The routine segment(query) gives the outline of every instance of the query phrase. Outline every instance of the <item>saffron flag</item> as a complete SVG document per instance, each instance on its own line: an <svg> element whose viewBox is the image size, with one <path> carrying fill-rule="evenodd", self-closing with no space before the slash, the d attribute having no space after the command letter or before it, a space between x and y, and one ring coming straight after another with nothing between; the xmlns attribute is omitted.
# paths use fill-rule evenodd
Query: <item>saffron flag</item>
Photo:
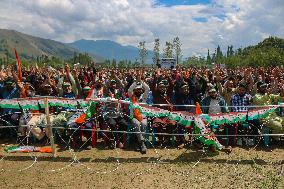
<svg viewBox="0 0 284 189"><path fill-rule="evenodd" d="M20 60L18 56L18 54L16 50L17 49L14 49L17 62L18 76L18 78L21 82L22 80L22 75L21 64Z"/></svg>
<svg viewBox="0 0 284 189"><path fill-rule="evenodd" d="M195 108L195 114L197 115L201 115L202 113L201 107L199 103L197 101Z"/></svg>

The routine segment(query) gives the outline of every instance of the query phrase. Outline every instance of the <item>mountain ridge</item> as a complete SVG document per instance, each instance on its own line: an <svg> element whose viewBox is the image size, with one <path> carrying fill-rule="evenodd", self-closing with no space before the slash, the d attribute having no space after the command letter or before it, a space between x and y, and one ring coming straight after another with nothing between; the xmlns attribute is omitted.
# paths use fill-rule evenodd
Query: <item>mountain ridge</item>
<svg viewBox="0 0 284 189"><path fill-rule="evenodd" d="M110 60L112 59L116 59L117 61L124 60L128 60L135 61L140 58L139 57L139 49L136 47L129 45L122 45L114 41L108 40L91 40L81 39L67 44L71 46L72 47L77 48L88 53L94 53L98 54L103 57ZM153 52L152 51L148 50L148 61L150 56L151 58L153 54Z"/></svg>
<svg viewBox="0 0 284 189"><path fill-rule="evenodd" d="M93 58L95 62L102 62L107 59L111 60L116 58L116 61L127 60L135 61L139 59L139 48L129 45L123 45L111 40L98 40L82 39L75 41L71 43L63 43L55 40L43 38L27 34L14 30L4 29L0 29L0 58L3 59L6 57L7 50L8 48L8 55L10 58L14 57L14 48L16 49L21 59L30 60L36 60L37 57L47 56L50 57L56 57L65 59L69 59L73 58L74 54L83 53L87 53ZM151 62L153 52L148 50L148 58L147 63Z"/></svg>

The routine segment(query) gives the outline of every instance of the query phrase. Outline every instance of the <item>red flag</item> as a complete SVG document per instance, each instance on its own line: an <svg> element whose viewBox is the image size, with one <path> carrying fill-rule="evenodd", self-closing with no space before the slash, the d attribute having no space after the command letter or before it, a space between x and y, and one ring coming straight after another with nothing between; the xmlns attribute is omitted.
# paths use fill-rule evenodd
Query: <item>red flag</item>
<svg viewBox="0 0 284 189"><path fill-rule="evenodd" d="M22 76L21 63L17 53L16 49L14 49L17 62L18 73L18 77L21 82L22 80Z"/></svg>

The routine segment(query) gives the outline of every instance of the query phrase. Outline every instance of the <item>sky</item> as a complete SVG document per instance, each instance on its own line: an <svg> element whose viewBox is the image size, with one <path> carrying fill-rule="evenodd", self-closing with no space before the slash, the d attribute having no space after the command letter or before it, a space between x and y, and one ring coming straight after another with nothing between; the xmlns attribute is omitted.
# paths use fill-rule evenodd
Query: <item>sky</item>
<svg viewBox="0 0 284 189"><path fill-rule="evenodd" d="M140 41L146 41L146 46L151 50L153 47L155 37L161 39L161 51L166 41L172 41L177 36L181 39L183 56L186 57L196 55L206 56L208 48L212 53L216 46L220 45L222 49L226 49L228 45L232 45L236 48L256 44L265 38L271 36L276 36L284 38L284 0L0 0L0 28L5 29L12 29L35 36L52 39L63 42L71 42L81 39L89 39L98 40L103 39L112 40L125 45L130 45L137 46Z"/></svg>

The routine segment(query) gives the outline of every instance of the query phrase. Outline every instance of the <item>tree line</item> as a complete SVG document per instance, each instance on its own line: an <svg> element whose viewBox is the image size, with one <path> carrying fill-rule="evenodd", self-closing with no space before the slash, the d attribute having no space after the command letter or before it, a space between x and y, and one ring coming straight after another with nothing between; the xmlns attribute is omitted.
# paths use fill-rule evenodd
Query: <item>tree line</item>
<svg viewBox="0 0 284 189"><path fill-rule="evenodd" d="M183 66L211 66L212 63L219 64L223 64L228 67L249 66L255 67L260 66L275 66L284 65L284 39L274 37L270 37L265 39L257 45L234 49L233 45L228 46L226 53L222 52L221 47L218 45L212 53L208 48L207 56L194 56L182 59L182 43L179 37L175 37L172 41L166 41L162 50L161 51L160 39L156 38L154 41L153 54L152 59L153 65L146 64L148 59L148 51L146 47L146 42L142 41L138 43L138 56L135 61L131 60L106 60L98 65L109 67L118 67L123 68L147 66L153 66L160 62L160 58L175 58L177 63ZM59 67L66 63L73 64L79 63L83 65L94 63L93 57L86 53L80 53L74 52L73 58L67 59L63 59L58 57L45 55L28 57L24 54L19 54L23 66L37 64L38 66L49 65L53 67ZM0 41L0 51L4 56L0 57L0 65L4 64L15 63L15 56L13 51L8 51L7 44L5 47L5 41Z"/></svg>
<svg viewBox="0 0 284 189"><path fill-rule="evenodd" d="M175 58L178 64L181 62L182 55L182 51L181 48L182 44L179 37L177 36L171 41L166 41L163 51L162 57L165 58ZM148 51L145 45L146 43L145 41L141 41L138 45L139 53L139 58L140 62L142 65L146 64L147 59ZM157 37L154 41L153 55L152 59L154 64L160 63L159 62L161 57L160 48L160 39L158 38Z"/></svg>
<svg viewBox="0 0 284 189"><path fill-rule="evenodd" d="M182 44L178 37L174 38L172 42L167 41L164 47L162 57L167 58L175 58L178 64L185 66L204 66L209 67L213 64L223 64L229 67L247 66L256 67L261 66L265 67L272 66L279 66L284 65L284 39L279 38L270 36L259 43L257 45L234 49L233 45L228 45L226 53L223 53L219 44L211 54L209 49L206 57L204 56L193 56L182 60L182 52L181 48ZM161 56L160 53L160 41L157 37L154 42L153 57L153 63L157 63ZM140 41L138 46L139 50L140 61L143 65L147 57L147 50L145 46L145 41L141 42Z"/></svg>

